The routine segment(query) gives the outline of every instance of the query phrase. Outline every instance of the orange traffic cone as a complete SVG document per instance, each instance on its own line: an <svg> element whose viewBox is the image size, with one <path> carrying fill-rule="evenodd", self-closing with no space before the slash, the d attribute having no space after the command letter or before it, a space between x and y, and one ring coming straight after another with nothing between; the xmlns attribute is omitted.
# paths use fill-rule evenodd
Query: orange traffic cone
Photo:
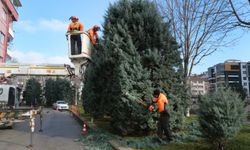
<svg viewBox="0 0 250 150"><path fill-rule="evenodd" d="M81 134L84 135L88 134L87 133L87 126L85 122L83 122L82 130Z"/></svg>

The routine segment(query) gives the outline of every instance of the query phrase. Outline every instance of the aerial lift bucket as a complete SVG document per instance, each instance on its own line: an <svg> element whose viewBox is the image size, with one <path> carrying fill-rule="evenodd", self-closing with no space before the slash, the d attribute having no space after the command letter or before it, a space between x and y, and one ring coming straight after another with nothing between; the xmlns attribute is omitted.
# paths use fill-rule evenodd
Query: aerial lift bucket
<svg viewBox="0 0 250 150"><path fill-rule="evenodd" d="M91 51L93 48L93 46L90 40L89 35L87 32L83 31L75 31L77 32L69 33L66 35L68 40L68 55L72 63L74 64L75 68L75 75L80 78L82 79L85 72L85 70L88 64L91 60ZM81 53L76 55L72 55L71 52L71 40L70 40L72 35L81 35L82 45L81 49Z"/></svg>

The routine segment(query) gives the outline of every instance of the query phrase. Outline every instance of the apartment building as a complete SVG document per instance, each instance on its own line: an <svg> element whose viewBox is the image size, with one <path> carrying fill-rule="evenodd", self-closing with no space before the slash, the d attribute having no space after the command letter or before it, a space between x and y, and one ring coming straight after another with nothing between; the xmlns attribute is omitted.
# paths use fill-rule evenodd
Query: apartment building
<svg viewBox="0 0 250 150"><path fill-rule="evenodd" d="M208 68L208 74L209 88L209 92L213 92L219 90L217 89L226 85L224 84L233 84L238 83L242 85L248 96L250 96L250 62L242 62L238 60L228 60L223 63L220 63Z"/></svg>
<svg viewBox="0 0 250 150"><path fill-rule="evenodd" d="M208 93L208 91L209 83L207 79L207 75L205 74L201 75L193 75L189 77L189 82L191 95L194 97L198 96L199 95L204 95Z"/></svg>
<svg viewBox="0 0 250 150"><path fill-rule="evenodd" d="M250 95L250 89L249 91L250 87L250 82L249 84L250 80L250 76L249 78L250 74L250 62L246 63L248 62L242 62L240 65L241 75L241 79L243 88L245 89L249 97Z"/></svg>
<svg viewBox="0 0 250 150"><path fill-rule="evenodd" d="M13 22L18 20L18 16L17 8L22 6L20 0L1 0L0 3L0 62L6 62L7 56L8 58L8 53L9 43L14 39Z"/></svg>

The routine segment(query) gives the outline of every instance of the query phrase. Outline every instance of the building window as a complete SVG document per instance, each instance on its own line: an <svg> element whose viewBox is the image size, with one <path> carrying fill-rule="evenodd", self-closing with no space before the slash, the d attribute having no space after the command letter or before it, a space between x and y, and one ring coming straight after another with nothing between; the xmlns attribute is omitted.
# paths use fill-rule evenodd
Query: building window
<svg viewBox="0 0 250 150"><path fill-rule="evenodd" d="M243 77L243 80L247 80L247 78L245 77Z"/></svg>
<svg viewBox="0 0 250 150"><path fill-rule="evenodd" d="M244 82L244 86L247 86L247 84L248 83Z"/></svg>
<svg viewBox="0 0 250 150"><path fill-rule="evenodd" d="M232 70L239 69L239 65L231 65L231 68Z"/></svg>
<svg viewBox="0 0 250 150"><path fill-rule="evenodd" d="M247 72L245 71L243 71L243 74L247 74Z"/></svg>
<svg viewBox="0 0 250 150"><path fill-rule="evenodd" d="M0 31L0 43L3 44L4 44L4 40L5 36L2 31L1 33Z"/></svg>
<svg viewBox="0 0 250 150"><path fill-rule="evenodd" d="M244 68L246 68L246 65L241 66Z"/></svg>

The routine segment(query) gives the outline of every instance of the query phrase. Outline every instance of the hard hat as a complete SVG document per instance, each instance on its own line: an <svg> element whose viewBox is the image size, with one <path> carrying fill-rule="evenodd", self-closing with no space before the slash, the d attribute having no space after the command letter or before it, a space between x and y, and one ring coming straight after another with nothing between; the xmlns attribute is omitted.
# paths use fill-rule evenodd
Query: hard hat
<svg viewBox="0 0 250 150"><path fill-rule="evenodd" d="M98 25L94 25L94 27L93 28L97 30L100 30L100 27Z"/></svg>
<svg viewBox="0 0 250 150"><path fill-rule="evenodd" d="M72 16L68 19L71 20L78 20L78 17L76 16Z"/></svg>

